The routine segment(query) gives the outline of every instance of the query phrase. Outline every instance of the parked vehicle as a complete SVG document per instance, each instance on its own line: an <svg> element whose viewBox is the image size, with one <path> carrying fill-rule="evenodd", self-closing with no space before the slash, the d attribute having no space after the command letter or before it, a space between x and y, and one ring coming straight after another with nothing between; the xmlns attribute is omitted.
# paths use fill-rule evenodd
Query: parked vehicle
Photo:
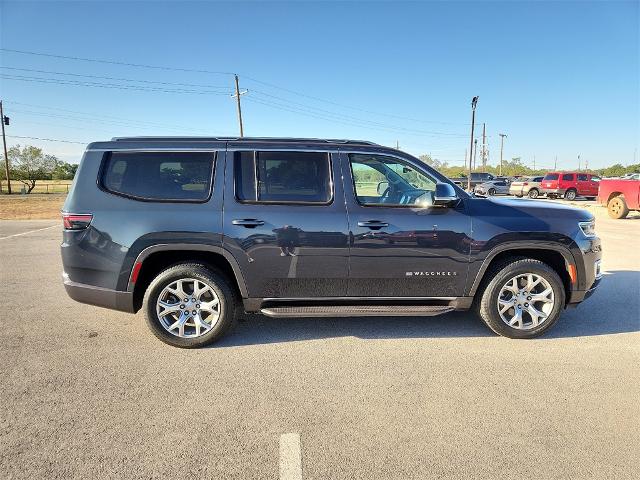
<svg viewBox="0 0 640 480"><path fill-rule="evenodd" d="M477 185L489 181L497 180L495 176L489 173L485 172L471 172L471 191L473 191ZM464 189L466 189L468 185L468 176L462 176L449 179L454 183Z"/></svg>
<svg viewBox="0 0 640 480"><path fill-rule="evenodd" d="M600 177L588 173L574 172L549 172L544 177L541 184L541 192L545 194L550 198L563 197L568 200L573 200L578 196L582 196L592 200L598 195L598 190L600 181Z"/></svg>
<svg viewBox="0 0 640 480"><path fill-rule="evenodd" d="M626 174L619 178L622 178L620 179L635 180L640 180L640 173L630 173Z"/></svg>
<svg viewBox="0 0 640 480"><path fill-rule="evenodd" d="M508 195L509 193L509 184L506 180L502 179L503 180L497 180L485 182L478 185L474 188L474 193L481 196Z"/></svg>
<svg viewBox="0 0 640 480"><path fill-rule="evenodd" d="M537 198L540 194L541 187L540 185L543 178L542 176L537 176L535 177L523 177L512 182L509 187L509 193L519 198L524 196L528 196L533 199Z"/></svg>
<svg viewBox="0 0 640 480"><path fill-rule="evenodd" d="M566 306L576 306L592 293L600 281L601 244L594 230L594 218L590 212L553 203L473 197L413 156L363 141L309 139L138 137L89 144L63 208L63 238L61 249L65 289L77 301L127 312L144 311L149 328L160 340L178 347L200 347L220 338L243 312L279 317L324 316L428 316L473 308L492 331L513 338L533 338L550 329Z"/></svg>
<svg viewBox="0 0 640 480"><path fill-rule="evenodd" d="M598 202L602 205L607 207L609 216L615 219L621 219L626 217L631 210L640 211L640 179L636 180L628 179L603 179L600 183L600 188L598 198Z"/></svg>

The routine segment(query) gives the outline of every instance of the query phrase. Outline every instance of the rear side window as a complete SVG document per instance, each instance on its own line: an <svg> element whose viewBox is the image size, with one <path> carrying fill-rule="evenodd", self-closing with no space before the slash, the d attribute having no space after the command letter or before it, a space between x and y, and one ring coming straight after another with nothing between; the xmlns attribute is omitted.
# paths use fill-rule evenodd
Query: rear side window
<svg viewBox="0 0 640 480"><path fill-rule="evenodd" d="M588 175L584 174L578 174L577 176L577 180L580 181L587 181L588 179Z"/></svg>
<svg viewBox="0 0 640 480"><path fill-rule="evenodd" d="M544 178L544 180L558 180L559 177L558 174L547 174Z"/></svg>
<svg viewBox="0 0 640 480"><path fill-rule="evenodd" d="M574 174L563 174L562 176L562 180L565 181L573 181L574 179Z"/></svg>
<svg viewBox="0 0 640 480"><path fill-rule="evenodd" d="M543 177L535 177L531 180L534 182L541 182L543 179Z"/></svg>
<svg viewBox="0 0 640 480"><path fill-rule="evenodd" d="M240 202L267 203L276 203L329 204L332 199L332 191L331 168L329 153L323 152L304 152L246 151L236 152L234 162L236 197Z"/></svg>
<svg viewBox="0 0 640 480"><path fill-rule="evenodd" d="M143 200L164 201L206 201L210 195L215 154L211 152L113 152L108 154L103 164L101 182L102 188L110 192L121 195Z"/></svg>

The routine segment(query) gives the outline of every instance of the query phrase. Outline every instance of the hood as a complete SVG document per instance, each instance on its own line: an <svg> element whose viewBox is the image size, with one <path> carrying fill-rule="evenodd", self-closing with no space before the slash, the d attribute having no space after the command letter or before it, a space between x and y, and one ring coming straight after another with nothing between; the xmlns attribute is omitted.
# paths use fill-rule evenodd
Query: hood
<svg viewBox="0 0 640 480"><path fill-rule="evenodd" d="M491 197L484 199L477 199L476 202L481 202L482 204L475 205L483 214L500 215L535 217L543 220L552 219L568 219L580 221L587 221L593 219L594 215L586 209L574 207L547 200L535 200L508 198L502 198Z"/></svg>

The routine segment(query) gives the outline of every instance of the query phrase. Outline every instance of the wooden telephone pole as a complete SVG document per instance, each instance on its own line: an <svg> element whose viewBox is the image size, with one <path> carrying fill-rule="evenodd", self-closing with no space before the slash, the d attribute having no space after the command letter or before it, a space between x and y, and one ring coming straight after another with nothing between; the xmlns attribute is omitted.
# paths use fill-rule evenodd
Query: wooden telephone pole
<svg viewBox="0 0 640 480"><path fill-rule="evenodd" d="M236 97L237 103L237 109L239 125L240 135L241 139L244 135L243 126L242 114L241 109L241 102L240 97L248 92L245 90L240 93L239 86L239 82L238 75L235 75L235 94L231 97Z"/></svg>
<svg viewBox="0 0 640 480"><path fill-rule="evenodd" d="M508 136L505 134L499 134L499 135L501 138L500 160L499 176L500 175L502 175L503 154L503 150L504 138Z"/></svg>
<svg viewBox="0 0 640 480"><path fill-rule="evenodd" d="M4 153L5 165L5 171L7 183L7 188L8 194L11 194L10 172L9 165L7 149L5 130L5 123L8 124L8 117L5 117L3 111L2 102L0 99L0 122L2 126L2 132Z"/></svg>

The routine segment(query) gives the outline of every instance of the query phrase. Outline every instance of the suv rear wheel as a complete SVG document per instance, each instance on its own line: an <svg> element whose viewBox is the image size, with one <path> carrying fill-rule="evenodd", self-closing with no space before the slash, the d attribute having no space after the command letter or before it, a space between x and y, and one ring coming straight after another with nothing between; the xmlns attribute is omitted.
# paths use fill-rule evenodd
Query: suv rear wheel
<svg viewBox="0 0 640 480"><path fill-rule="evenodd" d="M144 309L147 323L154 335L164 342L177 347L190 348L205 346L221 338L234 324L237 303L234 291L225 277L201 264L177 264L163 271L153 280L147 289L144 299Z"/></svg>
<svg viewBox="0 0 640 480"><path fill-rule="evenodd" d="M610 217L616 219L620 219L624 218L628 215L629 211L628 207L625 201L624 196L619 195L614 197L609 200L607 205L608 213Z"/></svg>
<svg viewBox="0 0 640 480"><path fill-rule="evenodd" d="M538 198L539 194L539 193L538 189L534 188L533 188L529 190L528 194L529 198L534 199Z"/></svg>
<svg viewBox="0 0 640 480"><path fill-rule="evenodd" d="M493 268L486 274L486 278L491 279L486 285L477 304L478 314L491 330L500 335L512 338L532 338L541 335L557 321L565 302L565 290L559 275L548 265L538 260L526 258L514 258Z"/></svg>
<svg viewBox="0 0 640 480"><path fill-rule="evenodd" d="M496 193L496 192L495 188L490 188L488 191L488 195L490 196L494 196Z"/></svg>
<svg viewBox="0 0 640 480"><path fill-rule="evenodd" d="M565 194L565 199L571 201L575 200L577 193L575 189L569 189Z"/></svg>

